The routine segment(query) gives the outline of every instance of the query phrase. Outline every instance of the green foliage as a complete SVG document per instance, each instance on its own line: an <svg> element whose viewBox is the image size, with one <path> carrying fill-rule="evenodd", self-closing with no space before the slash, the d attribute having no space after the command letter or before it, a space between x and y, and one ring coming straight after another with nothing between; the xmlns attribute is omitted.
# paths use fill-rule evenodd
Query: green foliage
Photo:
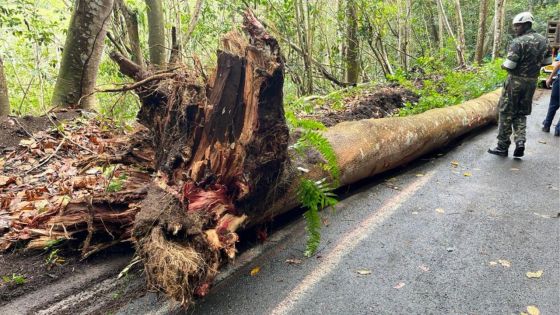
<svg viewBox="0 0 560 315"><path fill-rule="evenodd" d="M304 214L307 223L308 239L306 248L304 255L308 257L312 256L317 250L320 240L320 230L321 222L319 214L319 210L329 206L333 206L337 203L336 196L332 191L333 189L327 181L326 178L319 181L314 181L307 179L302 179L298 189L297 195L300 202L307 210Z"/></svg>
<svg viewBox="0 0 560 315"><path fill-rule="evenodd" d="M432 58L424 58L419 60L424 69L427 69L426 73L415 76L397 72L394 76L390 76L389 79L402 85L412 90L420 96L418 103L414 104L408 103L404 108L400 110L399 115L404 116L421 113L430 109L445 107L461 103L478 97L499 87L505 79L507 73L500 66L503 60L497 59L480 67L476 67L466 70L458 70L446 67Z"/></svg>
<svg viewBox="0 0 560 315"><path fill-rule="evenodd" d="M10 276L2 276L2 280L6 283L13 283L17 285L21 285L26 283L27 281L27 280L24 275L14 273Z"/></svg>
<svg viewBox="0 0 560 315"><path fill-rule="evenodd" d="M339 181L340 172L334 150L328 140L317 130L322 130L326 129L324 125L319 122L311 120L298 120L293 113L288 110L286 116L289 125L293 128L302 128L303 130L300 137L294 145L295 151L303 155L307 149L313 149L319 152L326 162L321 165L325 171L327 171L331 178L331 182L327 182L326 178L319 181L314 181L301 177L297 192L298 200L307 211L303 214L306 220L308 235L308 239L305 254L308 257L313 255L316 251L320 242L320 231L321 221L318 212L325 207L331 206L337 203L336 196L332 191L332 186L337 186Z"/></svg>
<svg viewBox="0 0 560 315"><path fill-rule="evenodd" d="M106 188L106 192L116 192L121 191L124 187L124 183L127 179L127 175L125 174L121 174L118 176L114 176L117 171L118 165L110 165L105 167L104 166L103 173L104 176L109 182Z"/></svg>
<svg viewBox="0 0 560 315"><path fill-rule="evenodd" d="M314 130L304 130L301 136L297 141L294 147L297 151L301 153L308 148L312 148L318 151L326 161L326 164L323 165L324 170L328 171L332 178L334 185L338 185L339 178L340 172L337 161L336 155L332 146L324 136L320 133Z"/></svg>

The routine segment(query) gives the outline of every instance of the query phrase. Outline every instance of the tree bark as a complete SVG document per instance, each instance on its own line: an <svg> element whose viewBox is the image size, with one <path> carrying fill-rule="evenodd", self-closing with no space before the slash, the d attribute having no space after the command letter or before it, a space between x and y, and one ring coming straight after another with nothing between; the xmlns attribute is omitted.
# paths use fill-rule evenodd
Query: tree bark
<svg viewBox="0 0 560 315"><path fill-rule="evenodd" d="M463 67L465 66L465 62L464 51L461 46L460 42L454 34L445 11L445 9L443 5L442 0L436 0L440 12L445 25L449 33L453 40L455 45L458 64L459 67Z"/></svg>
<svg viewBox="0 0 560 315"><path fill-rule="evenodd" d="M95 98L92 94L95 87L98 69L102 54L109 20L113 6L113 0L98 0L94 1L84 0L77 0L72 14L62 57L61 65L53 93L52 106L68 106L84 108L94 107Z"/></svg>
<svg viewBox="0 0 560 315"><path fill-rule="evenodd" d="M123 0L117 0L115 3L123 17L125 22L127 31L128 43L130 47L131 53L131 60L140 66L144 66L144 60L140 42L139 32L138 19L137 13L131 10L126 5Z"/></svg>
<svg viewBox="0 0 560 315"><path fill-rule="evenodd" d="M148 29L149 31L148 38L150 61L157 69L165 66L167 53L165 37L165 23L163 13L163 8L161 0L145 0L148 13Z"/></svg>
<svg viewBox="0 0 560 315"><path fill-rule="evenodd" d="M484 45L486 32L486 28L488 12L488 0L480 0L479 12L479 16L478 31L476 44L475 51L475 61L477 64L481 64L483 59L484 51Z"/></svg>
<svg viewBox="0 0 560 315"><path fill-rule="evenodd" d="M190 39L191 36L195 28L199 18L202 7L204 1L202 0L197 0L189 22L189 26L182 42L186 45Z"/></svg>
<svg viewBox="0 0 560 315"><path fill-rule="evenodd" d="M346 81L351 84L357 84L360 74L359 52L358 29L358 24L356 10L356 5L354 0L348 0L347 3L346 13L347 21L347 43L346 66Z"/></svg>
<svg viewBox="0 0 560 315"><path fill-rule="evenodd" d="M7 115L10 113L10 107L8 89L6 77L4 71L3 62L1 56L0 57L0 116Z"/></svg>
<svg viewBox="0 0 560 315"><path fill-rule="evenodd" d="M465 35L463 17L460 0L456 0L454 1L455 5L457 22L457 29L458 45L460 46L459 50L461 51L462 55L463 63L463 67L465 64L465 57L464 57L466 45L465 47Z"/></svg>
<svg viewBox="0 0 560 315"><path fill-rule="evenodd" d="M506 0L495 0L495 7L494 14L495 18L494 31L494 36L492 50L492 61L499 56L499 52L501 44L503 30L505 9Z"/></svg>
<svg viewBox="0 0 560 315"><path fill-rule="evenodd" d="M307 21L309 17L306 18L306 14L307 10L304 9L303 2L305 0L296 0L294 7L295 7L296 27L301 49L302 49L304 65L304 69L305 77L304 75L305 94L313 94L313 77L311 57L311 45L309 41L310 39L308 25Z"/></svg>

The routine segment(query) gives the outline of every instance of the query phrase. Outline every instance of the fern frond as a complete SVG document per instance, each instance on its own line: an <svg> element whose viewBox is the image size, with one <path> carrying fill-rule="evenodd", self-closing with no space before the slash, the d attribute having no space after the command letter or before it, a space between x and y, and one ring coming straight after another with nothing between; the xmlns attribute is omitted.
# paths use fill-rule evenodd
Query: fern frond
<svg viewBox="0 0 560 315"><path fill-rule="evenodd" d="M329 171L333 179L333 184L337 187L340 175L340 171L338 165L336 155L332 146L324 136L318 132L310 130L306 130L298 140L295 146L296 150L310 146L316 149L325 159L327 161L326 166L327 171Z"/></svg>
<svg viewBox="0 0 560 315"><path fill-rule="evenodd" d="M325 207L335 205L337 201L332 192L333 188L329 185L325 177L322 180L314 181L307 179L302 179L297 191L298 198L301 204L308 209L304 214L306 221L306 228L308 232L308 238L306 248L304 255L308 257L313 255L317 250L320 240L320 228L321 224L320 217L318 212Z"/></svg>

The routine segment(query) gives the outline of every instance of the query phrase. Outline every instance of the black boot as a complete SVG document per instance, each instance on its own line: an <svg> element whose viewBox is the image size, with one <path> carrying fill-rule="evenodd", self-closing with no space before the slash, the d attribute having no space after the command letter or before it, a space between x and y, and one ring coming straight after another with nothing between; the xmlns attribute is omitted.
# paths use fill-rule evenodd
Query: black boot
<svg viewBox="0 0 560 315"><path fill-rule="evenodd" d="M514 157L521 157L525 154L524 153L525 148L524 141L517 141L516 143L516 147L513 154Z"/></svg>
<svg viewBox="0 0 560 315"><path fill-rule="evenodd" d="M488 149L488 153L500 156L507 157L508 155L508 150L506 149L502 149L498 147L493 148L495 149Z"/></svg>
<svg viewBox="0 0 560 315"><path fill-rule="evenodd" d="M550 126L546 127L548 126L543 126L541 130L544 132L550 132Z"/></svg>

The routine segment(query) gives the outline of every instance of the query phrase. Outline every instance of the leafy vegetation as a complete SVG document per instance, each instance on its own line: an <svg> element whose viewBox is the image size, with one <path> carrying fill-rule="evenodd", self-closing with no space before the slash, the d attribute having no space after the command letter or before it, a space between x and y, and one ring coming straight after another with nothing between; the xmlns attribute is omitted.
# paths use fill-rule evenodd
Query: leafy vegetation
<svg viewBox="0 0 560 315"><path fill-rule="evenodd" d="M298 198L301 203L307 210L304 214L304 218L306 219L308 236L307 246L304 255L308 257L312 256L317 251L320 240L320 232L321 220L319 214L319 210L329 206L333 206L337 203L336 196L332 191L332 188L325 178L319 181L314 181L307 179L302 179L298 191Z"/></svg>
<svg viewBox="0 0 560 315"><path fill-rule="evenodd" d="M419 109L412 109L413 104L402 114L411 114L429 108L440 107L475 95L489 88L484 84L494 85L500 78L493 72L486 72L484 65L471 75L464 71L456 71L455 43L447 31L440 35L437 27L438 11L433 1L424 0L408 2L402 0L380 1L338 1L335 6L328 0L204 1L199 14L194 8L196 0L172 2L163 0L167 38L172 26L177 26L182 40L183 61L192 67L197 59L206 71L213 67L219 37L239 25L239 14L248 5L265 21L272 34L279 38L288 64L285 88L286 105L309 106L306 102L293 102L305 95L326 95L333 109L342 105L341 100L348 91L326 77L325 72L342 82L346 77L348 59L348 28L352 25L351 20L357 20L356 39L359 45L360 82L384 82L387 76L394 78L414 76L415 68L429 72L432 65L437 62L439 77L427 80L425 90L420 89L425 99L418 104ZM0 9L0 55L3 60L11 101L11 111L15 114L42 114L50 109L50 102L60 65L61 56L67 33L73 2L45 0L4 0ZM98 112L118 121L126 121L134 118L139 106L137 98L131 93L119 94L97 93ZM549 19L558 19L558 2L549 0L506 1L505 21L510 21L515 14L526 9L528 4L536 18L534 28L539 32L543 32ZM460 13L464 21L465 55L468 62L472 61L477 38L480 1L462 0ZM105 51L99 68L97 86L103 88L127 81L108 57L108 53L117 48L112 41L106 40ZM148 21L145 0L125 0L125 5L138 17L139 39L144 59L148 60ZM117 43L123 44L128 35L122 20L116 14L109 19L109 31ZM457 13L451 1L442 1L452 26L456 28ZM513 35L505 22L506 28L498 46L500 56ZM490 5L486 26L488 39L492 34L491 28L493 13ZM307 71L302 51L310 55L314 61L311 71ZM491 40L484 48L484 62L491 61ZM304 89L303 85L307 79L313 80L311 92ZM196 14L197 18L191 33L186 34L191 20ZM447 92L455 93L449 99L438 96ZM355 15L350 17L348 9L355 5ZM325 100L320 96L314 103L320 103ZM411 6L409 16L405 6ZM168 46L171 39L165 38Z"/></svg>
<svg viewBox="0 0 560 315"><path fill-rule="evenodd" d="M10 276L2 276L2 280L7 284L12 283L18 285L26 284L27 280L24 275L14 273Z"/></svg>
<svg viewBox="0 0 560 315"><path fill-rule="evenodd" d="M294 150L303 156L307 150L312 149L320 153L326 162L322 164L323 169L329 174L330 180L324 178L318 181L311 180L301 177L297 192L298 200L307 211L303 215L306 220L306 226L308 233L308 238L305 252L305 256L309 257L316 253L320 240L320 236L321 220L319 215L319 211L326 207L333 206L337 203L336 195L332 191L338 184L340 173L335 153L332 147L328 141L318 130L322 130L326 128L320 123L312 120L300 120L296 119L293 113L288 113L288 123L292 128L297 127L302 129L301 135L294 145Z"/></svg>
<svg viewBox="0 0 560 315"><path fill-rule="evenodd" d="M394 75L389 76L389 79L398 83L412 90L420 96L418 103L414 104L408 103L404 108L400 110L399 115L404 116L420 113L430 109L444 107L461 103L470 99L476 98L499 87L505 79L506 73L500 66L502 62L500 58L481 66L465 70L447 69L444 64L434 62L433 58L423 58L426 65L425 69L431 69L421 75L407 74L400 72Z"/></svg>

